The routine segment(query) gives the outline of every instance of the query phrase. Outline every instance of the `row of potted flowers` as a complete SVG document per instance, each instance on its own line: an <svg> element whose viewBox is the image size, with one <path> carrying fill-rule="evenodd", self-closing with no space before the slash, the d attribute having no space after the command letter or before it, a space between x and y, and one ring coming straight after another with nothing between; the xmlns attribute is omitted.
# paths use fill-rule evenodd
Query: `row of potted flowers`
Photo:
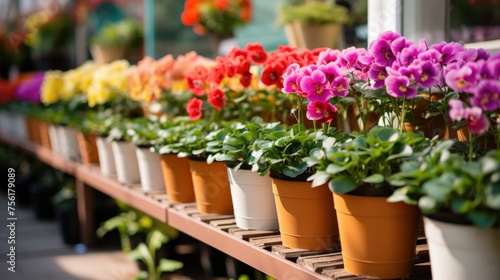
<svg viewBox="0 0 500 280"><path fill-rule="evenodd" d="M128 92L100 102L105 91L100 88L93 97L91 87L84 91L88 105L100 108L89 112L77 122L84 131L97 135L97 148L102 173L109 175L115 171L119 181L126 184L141 183L147 192L166 190L171 202L196 202L201 213L234 214L239 227L264 230L280 230L284 246L306 249L325 249L341 245L345 269L354 274L388 278L408 276L413 265L420 213L424 214L425 229L429 244L434 278L439 279L458 273L465 273L452 278L467 279L490 272L498 276L498 267L493 265L499 258L498 238L500 218L500 178L498 113L500 105L500 56L490 54L480 49L466 49L458 43L444 43L428 46L425 40L415 43L393 32L386 32L364 49L349 48L341 51L328 49L302 50L284 47L268 54L258 43L234 49L226 56L212 61L190 54L175 59L169 55L157 61L147 58L128 70ZM457 226L453 224L451 234L436 227L457 219L474 230L474 235L460 244L476 244L478 240L492 242L475 251L469 247L462 256L448 248L441 254L438 249L457 233ZM465 256L483 260L474 269L466 268ZM118 70L111 63L102 77L108 78ZM46 99L59 90L42 90L42 100ZM50 79L48 74L41 89L49 89ZM454 266L450 268L440 264L444 260L450 260ZM77 94L65 103L78 104ZM389 253L389 247L403 249L398 253ZM439 241L430 235L436 230L441 236ZM94 72L90 84L97 80L99 70ZM148 116L138 117L140 108ZM493 249L486 259L486 249ZM120 156L127 145L128 152Z"/></svg>

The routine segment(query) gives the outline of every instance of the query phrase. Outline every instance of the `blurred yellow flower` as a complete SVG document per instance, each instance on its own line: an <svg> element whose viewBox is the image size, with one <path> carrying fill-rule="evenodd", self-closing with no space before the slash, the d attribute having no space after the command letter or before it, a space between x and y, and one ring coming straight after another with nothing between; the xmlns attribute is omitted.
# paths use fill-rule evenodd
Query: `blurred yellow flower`
<svg viewBox="0 0 500 280"><path fill-rule="evenodd" d="M128 77L131 70L133 69L126 60L117 60L111 63L101 66L94 71L93 72L92 80L87 90L88 103L91 108L98 104L104 104L114 99L119 95L126 94L128 89Z"/></svg>
<svg viewBox="0 0 500 280"><path fill-rule="evenodd" d="M59 71L47 71L45 75L44 80L41 87L41 102L46 105L48 105L57 102L60 98L60 94L64 85L63 80L63 72Z"/></svg>

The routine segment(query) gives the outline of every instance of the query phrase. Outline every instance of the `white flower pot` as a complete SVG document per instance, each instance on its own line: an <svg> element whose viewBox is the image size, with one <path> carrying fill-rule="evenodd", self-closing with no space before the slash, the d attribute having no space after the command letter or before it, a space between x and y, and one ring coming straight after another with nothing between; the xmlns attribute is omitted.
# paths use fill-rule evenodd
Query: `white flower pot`
<svg viewBox="0 0 500 280"><path fill-rule="evenodd" d="M62 157L68 160L77 162L81 161L81 157L77 137L77 133L76 129L68 127L60 126L56 129L58 130L59 140L60 152Z"/></svg>
<svg viewBox="0 0 500 280"><path fill-rule="evenodd" d="M6 129L8 125L8 116L6 112L0 111L0 134L3 135L8 135L8 131L6 131Z"/></svg>
<svg viewBox="0 0 500 280"><path fill-rule="evenodd" d="M118 181L123 184L140 184L140 176L137 158L135 149L137 148L130 142L118 141L112 141L111 143L113 151L116 169L117 177Z"/></svg>
<svg viewBox="0 0 500 280"><path fill-rule="evenodd" d="M96 137L96 141L99 160L100 169L103 174L108 176L116 174L116 169L113 151L112 148L111 141L110 141L105 138L100 137Z"/></svg>
<svg viewBox="0 0 500 280"><path fill-rule="evenodd" d="M20 139L27 139L27 130L25 118L24 116L17 114L13 114L10 121L11 125L11 130L12 136L17 138Z"/></svg>
<svg viewBox="0 0 500 280"><path fill-rule="evenodd" d="M259 177L258 173L242 169L235 171L231 168L227 167L228 174L230 185L231 194L234 210L234 214L237 226L244 229L267 230L276 230L279 228L274 197L272 190L272 183L271 179L268 175Z"/></svg>
<svg viewBox="0 0 500 280"><path fill-rule="evenodd" d="M458 280L470 280L468 279L482 280L499 279L500 275L500 229L481 229L475 226L461 225L443 222L424 217L425 232L428 241L431 264L432 278L443 280L449 279Z"/></svg>
<svg viewBox="0 0 500 280"><path fill-rule="evenodd" d="M58 126L51 124L48 127L49 141L50 139L51 147L52 151L56 154L61 155L61 148L59 139Z"/></svg>
<svg viewBox="0 0 500 280"><path fill-rule="evenodd" d="M141 184L143 191L147 193L164 193L166 190L160 162L160 156L156 153L152 152L147 148L136 148L136 153L138 162Z"/></svg>

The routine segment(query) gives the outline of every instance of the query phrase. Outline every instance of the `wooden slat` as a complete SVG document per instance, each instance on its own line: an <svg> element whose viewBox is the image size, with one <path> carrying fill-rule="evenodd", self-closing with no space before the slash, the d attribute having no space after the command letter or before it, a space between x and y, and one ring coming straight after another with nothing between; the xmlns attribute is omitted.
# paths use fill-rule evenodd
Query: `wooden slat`
<svg viewBox="0 0 500 280"><path fill-rule="evenodd" d="M223 219L211 221L210 224L211 225L215 227L230 225L236 225L236 221L233 217L232 219Z"/></svg>
<svg viewBox="0 0 500 280"><path fill-rule="evenodd" d="M266 236L279 234L279 232L273 231L267 231L247 230L243 230L241 231L235 232L233 235L238 238L240 238L247 241L251 238L258 237L264 237Z"/></svg>
<svg viewBox="0 0 500 280"><path fill-rule="evenodd" d="M320 273L325 269L340 269L344 267L343 262L342 255L339 251L339 253L334 253L317 255L311 256L299 257L297 260L297 264L305 267L310 270L315 272Z"/></svg>
<svg viewBox="0 0 500 280"><path fill-rule="evenodd" d="M281 236L279 235L270 235L272 236L254 237L249 239L249 242L255 246L265 249L269 249L273 246L282 244Z"/></svg>
<svg viewBox="0 0 500 280"><path fill-rule="evenodd" d="M272 246L272 252L279 255L280 256L287 259L297 259L298 257L323 254L330 253L337 251L337 248L333 248L325 250L311 250L297 249L289 248L285 246L282 245Z"/></svg>

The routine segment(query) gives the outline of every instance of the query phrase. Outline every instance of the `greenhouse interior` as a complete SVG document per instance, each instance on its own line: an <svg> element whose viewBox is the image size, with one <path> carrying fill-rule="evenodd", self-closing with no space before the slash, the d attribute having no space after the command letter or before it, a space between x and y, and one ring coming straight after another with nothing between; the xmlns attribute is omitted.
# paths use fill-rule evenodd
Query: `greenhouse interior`
<svg viewBox="0 0 500 280"><path fill-rule="evenodd" d="M5 184L0 190L0 279L27 280L230 280L312 280L319 279L491 280L500 278L500 0L43 0L0 0L0 162Z"/></svg>

